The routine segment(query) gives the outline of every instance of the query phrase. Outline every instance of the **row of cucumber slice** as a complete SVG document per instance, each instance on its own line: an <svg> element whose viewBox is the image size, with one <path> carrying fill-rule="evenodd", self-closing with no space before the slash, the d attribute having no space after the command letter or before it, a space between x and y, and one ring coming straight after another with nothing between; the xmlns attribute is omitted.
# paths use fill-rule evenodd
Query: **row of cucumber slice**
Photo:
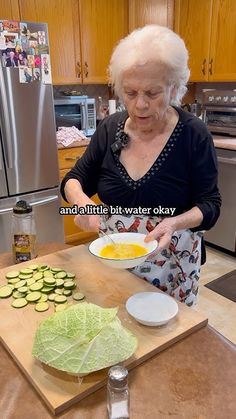
<svg viewBox="0 0 236 419"><path fill-rule="evenodd" d="M72 296L73 300L78 301L82 300L86 297L80 292L74 292L76 285L74 281L75 277L74 273L67 272L61 267L51 268L47 265L39 265L33 264L28 267L24 268L19 271L11 271L7 272L6 277L8 284L0 287L0 299L3 298L13 297L12 307L17 308L23 308L29 303L35 303L34 309L39 312L45 311L49 309L49 302L54 302L55 311L60 311L64 309L68 306L68 297Z"/></svg>

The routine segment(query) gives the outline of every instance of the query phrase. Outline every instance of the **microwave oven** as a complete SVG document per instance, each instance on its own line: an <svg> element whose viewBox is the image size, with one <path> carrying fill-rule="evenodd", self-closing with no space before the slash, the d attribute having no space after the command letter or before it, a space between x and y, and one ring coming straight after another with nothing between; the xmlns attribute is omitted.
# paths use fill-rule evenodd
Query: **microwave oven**
<svg viewBox="0 0 236 419"><path fill-rule="evenodd" d="M220 135L236 136L236 91L232 90L211 90L209 91L205 91L203 95L203 120L207 125L208 128L212 133Z"/></svg>
<svg viewBox="0 0 236 419"><path fill-rule="evenodd" d="M94 98L90 98L87 96L69 96L65 98L58 98L54 99L54 108L55 112L56 128L63 127L67 127L74 126L79 129L83 131L86 136L92 136L96 129L96 102Z"/></svg>

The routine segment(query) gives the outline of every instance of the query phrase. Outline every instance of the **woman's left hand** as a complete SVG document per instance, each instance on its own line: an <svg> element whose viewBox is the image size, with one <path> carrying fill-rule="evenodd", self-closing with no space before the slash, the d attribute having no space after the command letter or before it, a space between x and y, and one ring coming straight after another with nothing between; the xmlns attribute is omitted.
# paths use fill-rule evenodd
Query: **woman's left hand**
<svg viewBox="0 0 236 419"><path fill-rule="evenodd" d="M166 218L161 221L145 238L145 242L148 242L152 240L157 240L158 242L158 247L157 249L152 255L159 253L164 249L169 247L173 233L176 231L176 227L174 217L172 218Z"/></svg>

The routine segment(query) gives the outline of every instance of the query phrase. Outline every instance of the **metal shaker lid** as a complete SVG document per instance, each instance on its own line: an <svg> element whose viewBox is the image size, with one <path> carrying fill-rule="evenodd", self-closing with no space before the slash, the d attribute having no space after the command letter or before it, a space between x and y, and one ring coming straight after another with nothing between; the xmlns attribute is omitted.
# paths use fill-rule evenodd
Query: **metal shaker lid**
<svg viewBox="0 0 236 419"><path fill-rule="evenodd" d="M125 368L119 365L118 365L111 367L108 372L108 374L109 384L116 388L121 388L127 385L128 381L128 370Z"/></svg>
<svg viewBox="0 0 236 419"><path fill-rule="evenodd" d="M26 201L22 200L21 200L16 203L16 204L13 208L13 213L18 214L25 214L30 213L32 212L32 208Z"/></svg>

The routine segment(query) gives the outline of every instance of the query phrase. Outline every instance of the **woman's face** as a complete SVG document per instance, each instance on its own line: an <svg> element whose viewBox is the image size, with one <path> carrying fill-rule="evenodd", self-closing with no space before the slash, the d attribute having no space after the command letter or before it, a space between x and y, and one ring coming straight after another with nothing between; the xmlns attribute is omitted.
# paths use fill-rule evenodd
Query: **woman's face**
<svg viewBox="0 0 236 419"><path fill-rule="evenodd" d="M142 131L148 131L153 130L159 126L161 122L165 122L166 113L169 106L174 87L168 84L165 77L167 70L164 66L152 63L148 63L141 66L137 66L130 70L128 70L123 74L122 87L122 93L124 104L125 104L130 118L137 128Z"/></svg>

